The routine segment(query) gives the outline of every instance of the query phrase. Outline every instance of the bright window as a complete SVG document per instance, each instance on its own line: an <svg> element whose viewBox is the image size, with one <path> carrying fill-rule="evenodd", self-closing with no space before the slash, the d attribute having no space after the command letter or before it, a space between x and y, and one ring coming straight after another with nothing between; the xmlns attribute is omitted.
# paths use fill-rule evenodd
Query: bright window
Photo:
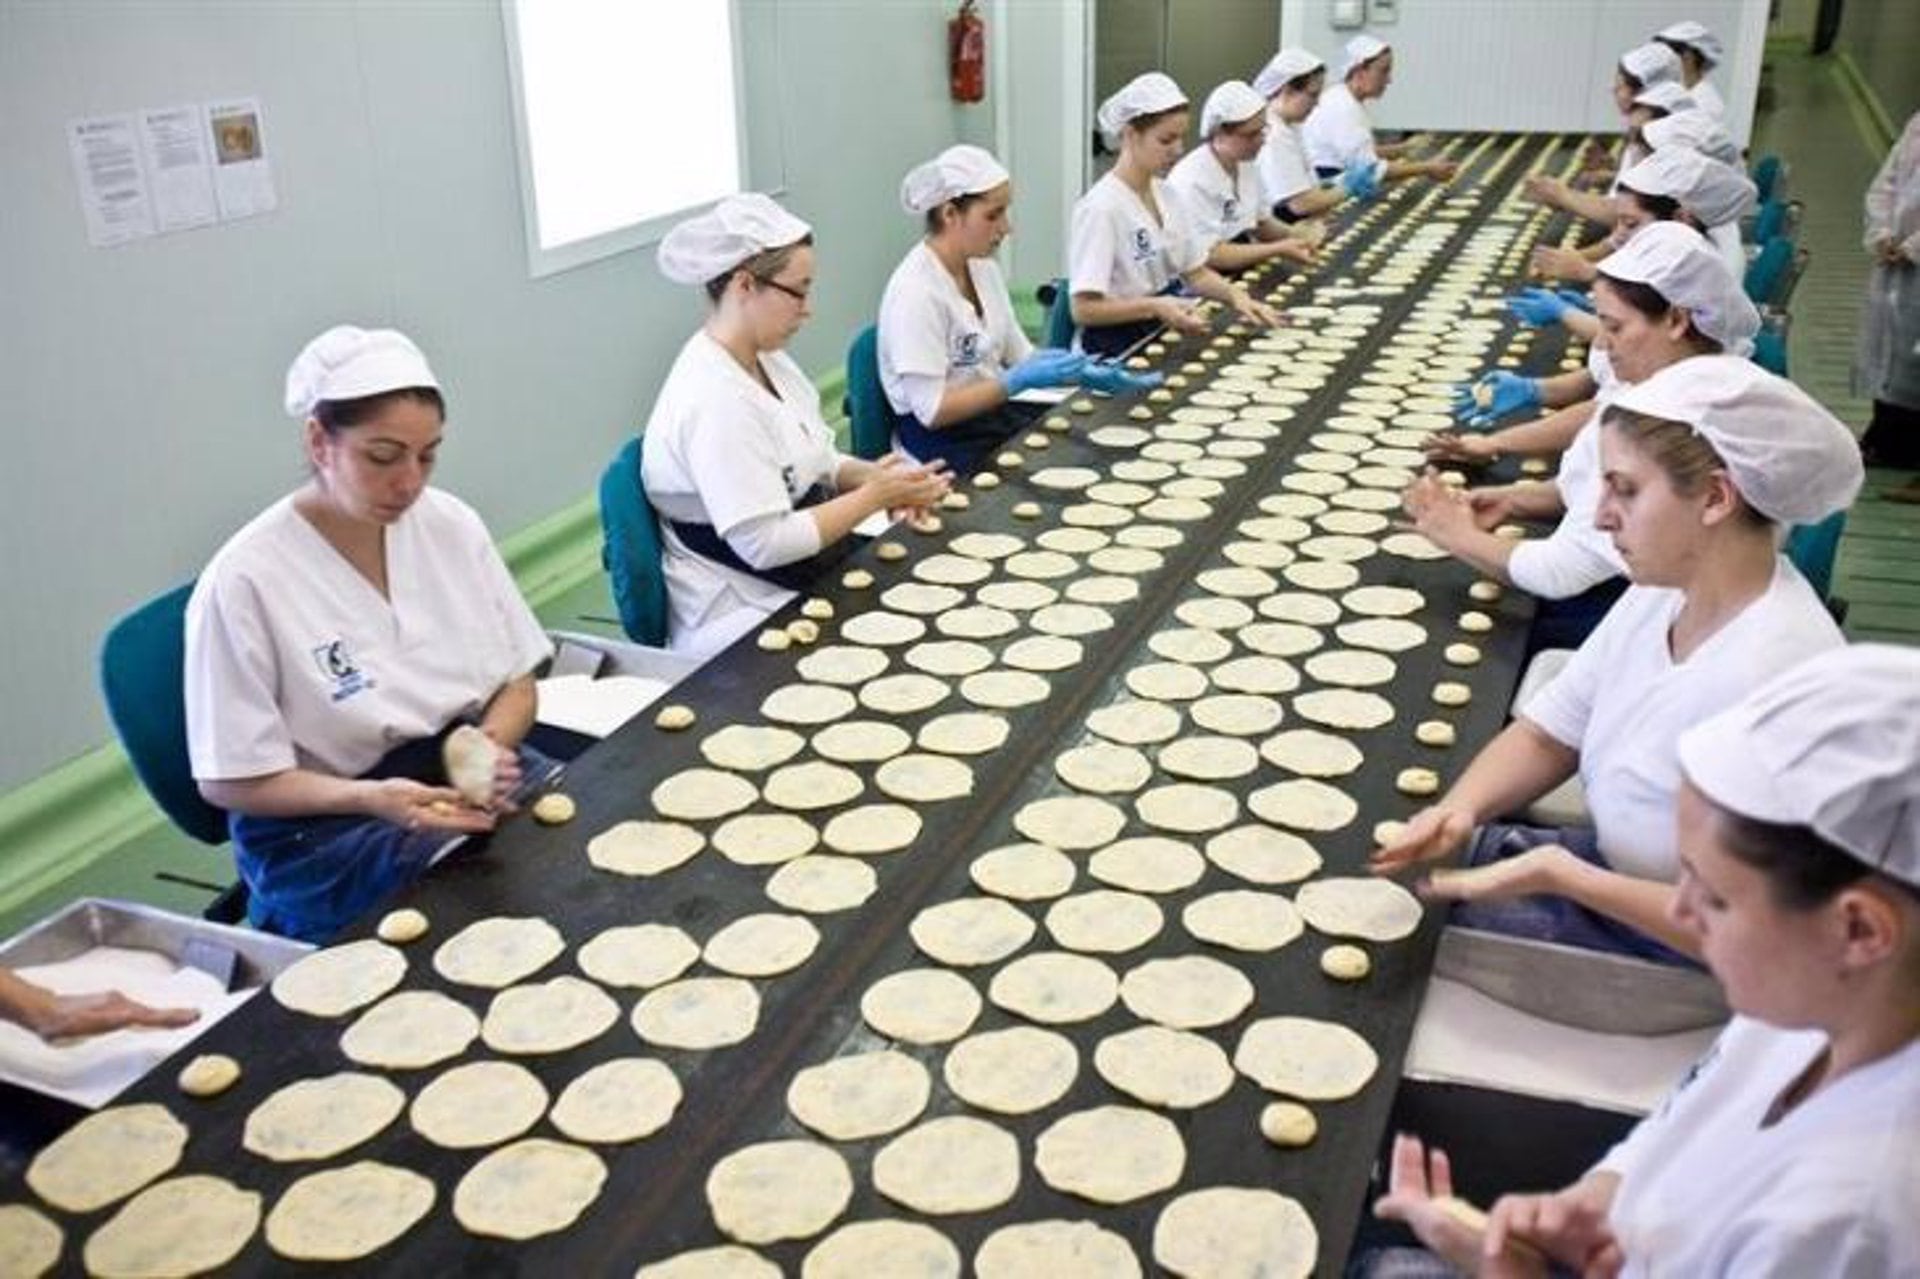
<svg viewBox="0 0 1920 1279"><path fill-rule="evenodd" d="M736 104L737 69L733 0L502 0L513 82L529 254L534 275L546 274L656 240L676 215L742 189L741 133Z"/></svg>

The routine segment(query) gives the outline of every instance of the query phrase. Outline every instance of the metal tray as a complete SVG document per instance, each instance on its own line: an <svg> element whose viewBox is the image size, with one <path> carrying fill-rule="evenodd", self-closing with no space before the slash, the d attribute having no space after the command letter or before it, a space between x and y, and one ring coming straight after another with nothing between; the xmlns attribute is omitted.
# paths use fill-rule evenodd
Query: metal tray
<svg viewBox="0 0 1920 1279"><path fill-rule="evenodd" d="M313 948L294 940L181 915L137 903L99 898L83 898L0 944L0 964L13 968L58 962L103 945L152 950L179 961L189 940L208 940L233 950L237 959L230 989L245 990L262 986Z"/></svg>
<svg viewBox="0 0 1920 1279"><path fill-rule="evenodd" d="M1545 942L1451 927L1444 929L1436 955L1435 974L1461 982L1502 1003L1545 1020L1599 1033L1660 1036L1721 1024L1731 1016L1717 983L1705 972Z"/></svg>

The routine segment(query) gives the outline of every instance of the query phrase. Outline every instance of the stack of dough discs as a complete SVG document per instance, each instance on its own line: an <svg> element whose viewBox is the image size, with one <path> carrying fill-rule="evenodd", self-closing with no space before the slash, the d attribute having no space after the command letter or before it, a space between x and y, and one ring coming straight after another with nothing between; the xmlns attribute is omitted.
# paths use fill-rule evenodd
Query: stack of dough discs
<svg viewBox="0 0 1920 1279"><path fill-rule="evenodd" d="M368 1256L400 1237L429 1212L438 1196L433 1181L411 1170L372 1161L363 1161L310 1174L291 1184L266 1217L265 1232L266 1244L279 1256L302 1261L349 1261Z"/></svg>
<svg viewBox="0 0 1920 1279"><path fill-rule="evenodd" d="M875 1155L872 1167L873 1185L883 1196L928 1216L987 1211L1010 1201L1018 1188L1021 1162L1018 1142L1012 1134L993 1124L961 1115L933 1119L895 1138Z"/></svg>
<svg viewBox="0 0 1920 1279"><path fill-rule="evenodd" d="M376 939L365 939L314 952L281 972L269 987L276 1001L293 1010L319 1017L337 1017L373 1002L400 983L408 967L401 951Z"/></svg>
<svg viewBox="0 0 1920 1279"><path fill-rule="evenodd" d="M569 1228L598 1197L608 1172L599 1155L576 1146L540 1138L529 1138L492 1152L473 1167L455 1187L453 1203L455 1217L466 1230L477 1235L523 1240Z"/></svg>
<svg viewBox="0 0 1920 1279"><path fill-rule="evenodd" d="M788 1109L799 1122L821 1135L837 1141L855 1141L892 1133L912 1122L924 1111L931 1094L931 1081L926 1069L914 1058L895 1050L846 1055L802 1070L793 1078L786 1095Z"/></svg>
<svg viewBox="0 0 1920 1279"><path fill-rule="evenodd" d="M1065 1095L1078 1075L1079 1054L1071 1040L1056 1032L1035 1027L1018 1026L967 1037L949 1050L943 1069L944 1080L954 1095L975 1108L1001 1114L1028 1114L1048 1107Z"/></svg>
<svg viewBox="0 0 1920 1279"><path fill-rule="evenodd" d="M642 1058L618 1058L595 1065L571 1081L561 1093L551 1112L551 1122L561 1133L575 1140L592 1143L623 1143L642 1139L666 1127L682 1099L682 1088L670 1069L660 1062Z"/></svg>
<svg viewBox="0 0 1920 1279"><path fill-rule="evenodd" d="M946 1043L963 1036L982 1012L983 1000L970 982L956 974L942 969L911 969L883 977L863 994L860 1007L863 1018L879 1035L916 1044Z"/></svg>
<svg viewBox="0 0 1920 1279"><path fill-rule="evenodd" d="M1127 1203L1162 1191L1177 1183L1186 1164L1185 1146L1175 1125L1163 1116L1129 1106L1103 1106L1067 1115L1042 1132L1036 1142L1034 1166L1044 1181L1052 1188L1103 1204Z"/></svg>
<svg viewBox="0 0 1920 1279"><path fill-rule="evenodd" d="M385 999L361 1015L341 1036L342 1054L356 1063L390 1069L421 1069L462 1054L480 1034L480 1019L466 1006L436 991L403 991Z"/></svg>

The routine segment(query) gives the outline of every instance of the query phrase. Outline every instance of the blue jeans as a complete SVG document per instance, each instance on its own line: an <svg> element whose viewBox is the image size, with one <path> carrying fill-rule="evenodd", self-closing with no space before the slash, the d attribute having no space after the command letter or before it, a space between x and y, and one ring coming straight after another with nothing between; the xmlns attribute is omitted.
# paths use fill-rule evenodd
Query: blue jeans
<svg viewBox="0 0 1920 1279"><path fill-rule="evenodd" d="M1534 895L1504 901L1460 902L1453 907L1448 922L1461 927L1633 957L1658 963L1698 968L1697 962L1632 927L1557 895ZM1469 867L1489 865L1546 844L1559 844L1590 865L1608 867L1598 848L1596 832L1586 827L1550 828L1494 823L1482 826L1476 833L1462 864Z"/></svg>
<svg viewBox="0 0 1920 1279"><path fill-rule="evenodd" d="M369 816L272 818L230 814L238 870L249 891L248 919L256 929L323 944L394 890L420 877L458 833L441 830L413 830ZM366 774L366 778L408 777L433 785L446 784L438 762L439 737L398 747ZM512 797L519 803L544 785L560 765L524 744L517 751L524 779Z"/></svg>

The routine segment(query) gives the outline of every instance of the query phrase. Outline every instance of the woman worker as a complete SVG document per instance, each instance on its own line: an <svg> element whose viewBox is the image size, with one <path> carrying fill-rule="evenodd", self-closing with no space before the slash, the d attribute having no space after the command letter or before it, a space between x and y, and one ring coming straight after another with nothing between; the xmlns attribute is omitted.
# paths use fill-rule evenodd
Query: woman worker
<svg viewBox="0 0 1920 1279"><path fill-rule="evenodd" d="M1873 400L1872 417L1861 443L1872 464L1920 472L1920 112L1913 114L1866 193L1863 246L1873 260L1854 373L1856 389ZM1887 500L1920 504L1920 474L1900 487L1884 492Z"/></svg>
<svg viewBox="0 0 1920 1279"><path fill-rule="evenodd" d="M1420 533L1486 575L1518 586L1539 598L1528 649L1578 647L1625 588L1623 564L1609 536L1593 523L1601 489L1598 417L1618 391L1694 355L1747 354L1761 318L1715 253L1692 228L1669 222L1646 227L1601 264L1592 295L1600 329L1591 355L1594 397L1532 424L1457 439L1453 455L1491 461L1505 452L1564 452L1554 481L1455 490L1427 476L1409 488L1403 500ZM1549 537L1517 542L1496 535L1491 529L1515 519L1555 519L1559 521Z"/></svg>
<svg viewBox="0 0 1920 1279"><path fill-rule="evenodd" d="M206 800L229 813L239 871L249 890L249 919L257 927L310 941L325 941L394 889L421 875L456 835L489 831L518 796L546 779L554 764L523 744L537 709L533 669L549 655L549 640L522 599L479 517L458 499L428 485L444 434L444 399L421 350L397 331L339 326L310 341L287 371L285 407L300 422L312 478L233 535L202 572L186 609L184 691L192 771ZM447 786L440 748L448 731L463 723L475 723L497 747L493 797L476 806Z"/></svg>
<svg viewBox="0 0 1920 1279"><path fill-rule="evenodd" d="M1334 178L1355 165L1372 165L1380 182L1420 177L1449 182L1458 168L1451 161L1408 159L1413 143L1377 144L1365 103L1382 96L1391 83L1394 59L1391 47L1377 38L1363 33L1347 41L1340 81L1325 90L1303 126L1303 136L1316 173L1322 180Z"/></svg>
<svg viewBox="0 0 1920 1279"><path fill-rule="evenodd" d="M1010 175L990 153L974 145L956 145L908 173L901 187L902 206L923 218L926 231L889 278L879 312L878 351L881 381L896 418L895 437L905 453L924 462L940 458L956 474L970 473L988 453L1040 413L1045 404L1020 402L1023 391L1078 383L1087 363L1085 356L1064 350L1035 350L1020 328L994 253L1012 228L1007 215L1011 199Z"/></svg>
<svg viewBox="0 0 1920 1279"><path fill-rule="evenodd" d="M1680 60L1682 83L1699 108L1717 120L1724 120L1726 105L1723 97L1708 77L1710 72L1723 60L1724 52L1720 41L1701 23L1689 20L1673 24L1659 31L1654 37L1655 41L1673 50Z"/></svg>
<svg viewBox="0 0 1920 1279"><path fill-rule="evenodd" d="M1752 182L1739 170L1684 146L1661 148L1620 175L1620 189L1652 201L1672 201L1679 219L1701 231L1713 244L1736 279L1744 279L1746 260L1739 232L1739 220L1754 207L1756 191ZM1551 278L1584 282L1593 278L1595 266L1578 251L1546 247L1534 249L1532 264L1536 271Z"/></svg>
<svg viewBox="0 0 1920 1279"><path fill-rule="evenodd" d="M810 584L834 556L828 556L869 514L932 507L949 487L939 464L915 465L891 454L871 462L840 455L820 412L818 391L784 348L808 317L814 262L810 227L761 193L734 195L674 227L658 247L658 265L668 280L702 287L711 305L708 320L682 347L659 393L643 433L642 476L646 494L662 523L671 648L703 656L719 651Z"/></svg>
<svg viewBox="0 0 1920 1279"><path fill-rule="evenodd" d="M1325 64L1315 55L1299 47L1281 48L1258 73L1251 87L1269 103L1269 131L1257 159L1261 182L1273 216L1284 224L1298 222L1325 214L1350 199L1369 200L1379 189L1379 165L1363 160L1345 169L1336 182L1322 185L1315 174L1302 133L1302 125L1316 107L1325 84Z"/></svg>
<svg viewBox="0 0 1920 1279"><path fill-rule="evenodd" d="M1231 274L1280 257L1308 265L1315 259L1312 242L1269 214L1257 163L1268 131L1267 100L1246 83L1236 80L1223 83L1208 96L1200 116L1202 145L1181 158L1168 175L1166 185L1182 197L1197 233L1211 245L1206 262L1215 270Z"/></svg>
<svg viewBox="0 0 1920 1279"><path fill-rule="evenodd" d="M1602 419L1600 527L1611 535L1634 583L1562 670L1473 761L1439 802L1418 814L1373 856L1378 873L1411 869L1449 856L1470 843L1465 871L1436 873L1421 886L1430 896L1462 901L1453 918L1462 925L1673 962L1692 940L1666 916L1678 872L1670 814L1679 780L1673 750L1682 730L1728 707L1772 675L1843 641L1816 593L1778 551L1780 526L1816 522L1851 502L1863 478L1857 447L1846 428L1797 387L1734 355L1704 355L1680 361L1619 392ZM1544 830L1501 822L1578 769L1595 829Z"/></svg>
<svg viewBox="0 0 1920 1279"><path fill-rule="evenodd" d="M1534 1276L1552 1273L1862 1279L1920 1274L1920 1236L1912 1209L1920 1198L1920 943L1920 654L1910 648L1864 645L1831 651L1796 666L1679 738L1677 837L1681 872L1669 919L1712 971L1735 1017L1660 1108L1577 1182L1553 1194L1504 1196L1479 1228L1453 1199L1450 1161L1409 1135L1396 1138L1389 1191L1375 1213L1407 1223L1426 1246L1469 1275Z"/></svg>
<svg viewBox="0 0 1920 1279"><path fill-rule="evenodd" d="M1612 83L1613 102L1626 125L1626 137L1617 166L1611 166L1611 183L1606 194L1572 188L1562 179L1539 173L1524 178L1523 189L1529 197L1592 222L1611 225L1616 214L1613 198L1620 174L1650 153L1647 145L1635 135L1633 116L1639 98L1647 91L1663 84L1680 84L1682 70L1679 57L1668 46L1655 42L1630 48L1617 62Z"/></svg>
<svg viewBox="0 0 1920 1279"><path fill-rule="evenodd" d="M1188 117L1187 97L1167 75L1152 71L1135 78L1100 105L1097 121L1108 143L1121 149L1118 162L1089 188L1073 208L1069 239L1069 282L1073 319L1081 328L1079 343L1088 353L1110 357L1125 351L1165 325L1185 334L1205 333L1208 326L1184 291L1221 301L1252 323L1268 328L1282 324L1279 314L1207 265L1208 246L1191 222L1181 199L1171 194L1163 178L1181 153Z"/></svg>

